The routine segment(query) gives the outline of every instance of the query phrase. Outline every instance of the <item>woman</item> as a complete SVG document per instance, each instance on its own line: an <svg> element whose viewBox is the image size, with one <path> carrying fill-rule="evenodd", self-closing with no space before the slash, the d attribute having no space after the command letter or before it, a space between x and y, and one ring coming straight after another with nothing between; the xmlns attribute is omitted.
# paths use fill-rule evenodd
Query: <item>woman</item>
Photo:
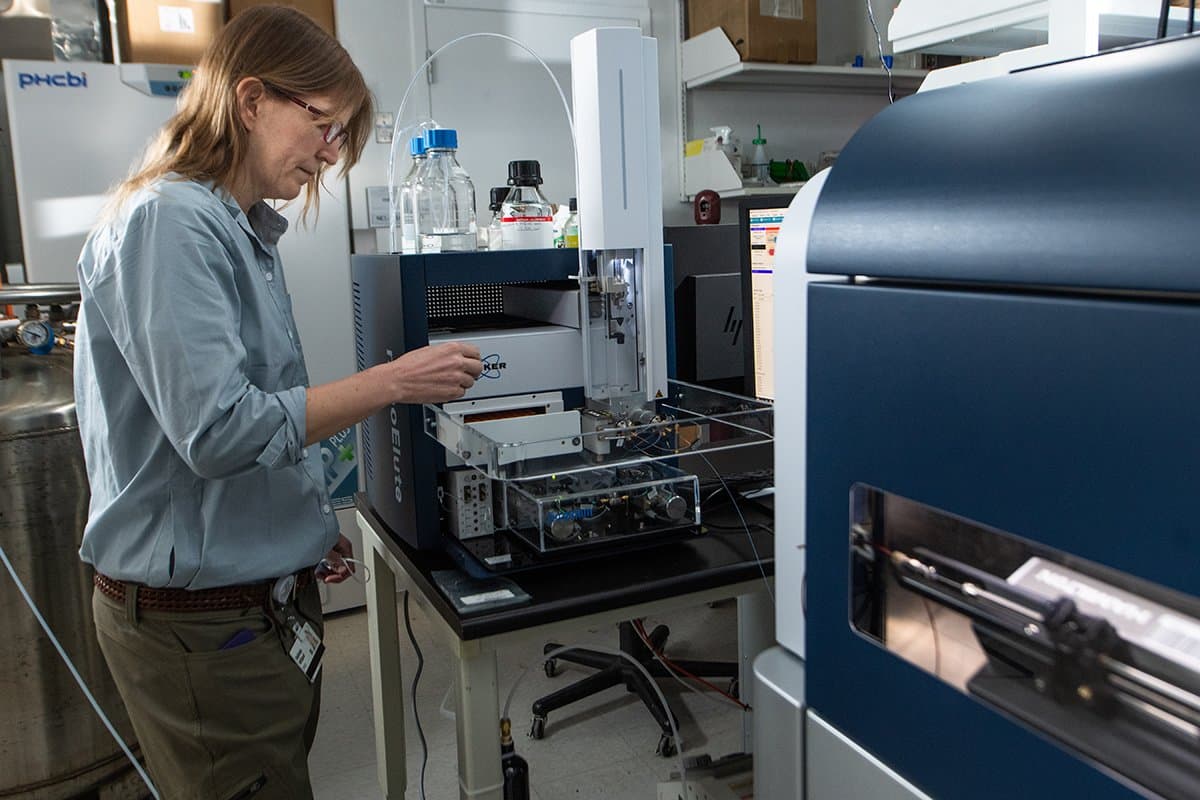
<svg viewBox="0 0 1200 800"><path fill-rule="evenodd" d="M351 546L339 531L324 484L322 461L313 444L393 403L442 402L460 397L482 370L477 348L457 343L426 347L340 381L310 388L276 244L288 224L265 200L293 200L305 191L305 214L318 211L318 189L325 170L341 160L343 173L358 160L371 126L371 102L364 80L344 49L307 17L289 8L265 6L241 12L217 36L141 167L116 190L107 219L88 237L78 267L82 296L76 344L76 400L93 500L80 554L97 572L93 605L99 641L163 798L311 797L306 760L319 710L320 604L313 572L328 583L346 579Z"/></svg>

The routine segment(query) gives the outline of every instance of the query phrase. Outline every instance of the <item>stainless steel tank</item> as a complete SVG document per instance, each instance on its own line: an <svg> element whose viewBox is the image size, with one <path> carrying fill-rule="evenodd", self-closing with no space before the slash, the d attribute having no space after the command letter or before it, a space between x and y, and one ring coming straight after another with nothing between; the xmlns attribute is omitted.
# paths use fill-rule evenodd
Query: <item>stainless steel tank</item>
<svg viewBox="0 0 1200 800"><path fill-rule="evenodd" d="M77 555L87 514L89 492L74 406L71 351L61 348L37 356L12 343L0 349L0 545L105 712L128 743L133 741L132 730L95 639L91 610L92 572ZM0 799L47 800L88 794L129 770L122 752L102 725L22 599L8 572L0 566ZM29 298L0 288L0 305L26 302Z"/></svg>

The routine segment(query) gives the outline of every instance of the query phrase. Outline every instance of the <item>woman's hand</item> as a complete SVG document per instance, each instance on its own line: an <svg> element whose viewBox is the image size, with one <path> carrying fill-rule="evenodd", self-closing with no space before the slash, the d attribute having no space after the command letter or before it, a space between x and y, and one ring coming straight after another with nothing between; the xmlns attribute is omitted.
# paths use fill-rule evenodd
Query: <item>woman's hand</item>
<svg viewBox="0 0 1200 800"><path fill-rule="evenodd" d="M345 560L354 556L352 543L343 535L339 534L338 541L322 561L315 567L315 574L317 578L327 584L334 584L342 582L351 576L354 572L353 565Z"/></svg>

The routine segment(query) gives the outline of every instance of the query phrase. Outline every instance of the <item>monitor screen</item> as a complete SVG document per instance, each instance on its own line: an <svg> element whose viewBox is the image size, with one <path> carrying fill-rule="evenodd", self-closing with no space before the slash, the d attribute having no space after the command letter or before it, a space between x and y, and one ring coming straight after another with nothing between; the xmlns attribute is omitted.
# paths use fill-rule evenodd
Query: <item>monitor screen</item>
<svg viewBox="0 0 1200 800"><path fill-rule="evenodd" d="M747 389L756 397L773 401L775 397L774 350L774 301L775 245L777 236L787 208L783 205L768 207L748 207L743 210L742 223L746 229L743 233L743 241L747 242L748 250L742 257L747 259L745 271L749 274L749 291L743 302L746 314L743 322L752 325L747 342L751 355L751 362L747 367Z"/></svg>

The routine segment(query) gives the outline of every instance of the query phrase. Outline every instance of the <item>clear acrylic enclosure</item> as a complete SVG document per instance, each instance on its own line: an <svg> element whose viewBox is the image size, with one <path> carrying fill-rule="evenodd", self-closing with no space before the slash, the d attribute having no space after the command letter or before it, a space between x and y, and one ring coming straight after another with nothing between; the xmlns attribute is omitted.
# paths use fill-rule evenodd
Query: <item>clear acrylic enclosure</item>
<svg viewBox="0 0 1200 800"><path fill-rule="evenodd" d="M700 523L698 478L659 461L640 464L599 468L588 471L504 483L499 510L499 522L540 552L588 546L694 526Z"/></svg>

